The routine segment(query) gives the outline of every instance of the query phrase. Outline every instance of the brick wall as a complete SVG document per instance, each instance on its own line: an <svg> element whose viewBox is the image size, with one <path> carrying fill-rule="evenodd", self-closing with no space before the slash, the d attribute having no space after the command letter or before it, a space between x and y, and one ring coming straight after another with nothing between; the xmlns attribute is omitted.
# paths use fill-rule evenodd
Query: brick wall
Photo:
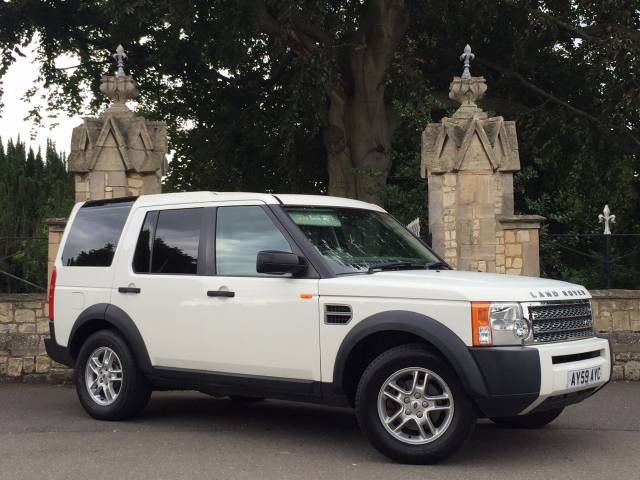
<svg viewBox="0 0 640 480"><path fill-rule="evenodd" d="M48 307L45 296L40 294L31 295L0 295L0 382L5 382L58 383L71 381L71 371L64 366L50 360L46 355L43 338L48 335ZM614 379L640 381L640 290L592 290L595 325L598 334L611 338L615 358L614 371Z"/></svg>
<svg viewBox="0 0 640 480"><path fill-rule="evenodd" d="M48 306L45 295L39 294L23 294L21 295L0 295L0 382L15 381L20 381L28 383L60 383L70 381L71 371L64 366L50 360L45 351L43 338L49 334L48 321Z"/></svg>
<svg viewBox="0 0 640 480"><path fill-rule="evenodd" d="M640 290L592 290L593 301L592 301L596 330L600 335L609 337L612 343L615 359L613 371L615 380L640 380Z"/></svg>

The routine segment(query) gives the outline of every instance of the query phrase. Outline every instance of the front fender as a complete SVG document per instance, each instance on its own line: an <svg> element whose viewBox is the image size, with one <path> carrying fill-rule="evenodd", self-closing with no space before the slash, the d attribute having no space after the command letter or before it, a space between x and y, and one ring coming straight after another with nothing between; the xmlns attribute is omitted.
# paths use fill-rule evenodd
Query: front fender
<svg viewBox="0 0 640 480"><path fill-rule="evenodd" d="M396 310L378 313L364 319L357 324L345 337L340 347L335 360L333 382L336 389L342 390L346 365L350 353L359 342L374 333L388 331L392 331L408 333L418 336L435 347L452 366L466 392L473 398L487 398L488 390L481 372L468 347L457 335L441 323L427 316L409 311Z"/></svg>

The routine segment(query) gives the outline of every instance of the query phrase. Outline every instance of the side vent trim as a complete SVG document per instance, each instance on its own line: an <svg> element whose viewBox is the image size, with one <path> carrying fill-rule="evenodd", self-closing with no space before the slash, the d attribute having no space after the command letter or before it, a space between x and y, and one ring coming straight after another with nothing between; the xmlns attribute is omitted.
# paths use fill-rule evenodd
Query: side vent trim
<svg viewBox="0 0 640 480"><path fill-rule="evenodd" d="M325 324L332 325L343 325L348 324L352 317L352 311L351 306L347 305L335 304L324 304L324 318Z"/></svg>

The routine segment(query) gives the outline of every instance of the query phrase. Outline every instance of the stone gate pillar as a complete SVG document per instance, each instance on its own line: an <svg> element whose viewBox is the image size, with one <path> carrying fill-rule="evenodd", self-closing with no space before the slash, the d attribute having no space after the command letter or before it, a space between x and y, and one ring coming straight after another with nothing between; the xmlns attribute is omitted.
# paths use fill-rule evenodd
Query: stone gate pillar
<svg viewBox="0 0 640 480"><path fill-rule="evenodd" d="M121 45L114 56L118 64L116 75L104 75L101 80L100 90L111 100L111 104L98 118L86 117L81 125L73 128L68 168L75 178L75 196L76 202L161 193L161 177L166 173L167 165L166 155L167 149L166 122L160 121L150 121L130 110L126 102L139 96L136 82L123 71L123 62L126 57ZM46 222L49 228L48 258L50 279L52 265L57 253L66 219L51 219Z"/></svg>
<svg viewBox="0 0 640 480"><path fill-rule="evenodd" d="M127 107L126 100L135 99L139 94L136 82L122 70L122 62L126 56L120 45L115 55L119 68L115 75L106 75L101 78L100 91L112 100L112 104L97 118L84 118L81 125L73 129L69 159L69 171L74 174L76 201L94 200L135 195L161 193L161 178L166 172L167 165L166 156L167 149L166 124L161 121L150 121L136 114Z"/></svg>
<svg viewBox="0 0 640 480"><path fill-rule="evenodd" d="M502 116L490 117L475 104L486 93L487 87L484 77L471 77L468 64L474 57L468 45L460 59L466 62L462 76L452 78L449 97L461 104L451 118L445 117L438 123L429 124L422 133L422 150L421 173L428 181L429 228L432 235L432 246L446 261L458 269L535 276L539 275L539 227L544 218L536 215L514 215L513 173L520 170L520 165L515 122L504 120Z"/></svg>

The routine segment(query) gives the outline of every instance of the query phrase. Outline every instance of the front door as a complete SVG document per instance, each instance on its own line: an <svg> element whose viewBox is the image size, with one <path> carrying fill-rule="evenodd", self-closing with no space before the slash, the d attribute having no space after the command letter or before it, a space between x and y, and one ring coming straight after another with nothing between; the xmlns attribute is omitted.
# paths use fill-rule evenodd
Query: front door
<svg viewBox="0 0 640 480"><path fill-rule="evenodd" d="M255 205L223 206L217 208L215 235L215 275L207 278L210 295L230 295L210 297L211 311L215 311L215 319L210 319L209 328L212 353L211 369L226 372L293 379L320 380L319 322L318 279L259 274L256 270L257 252L265 250L274 250L299 253L291 241L277 226L266 207Z"/></svg>

